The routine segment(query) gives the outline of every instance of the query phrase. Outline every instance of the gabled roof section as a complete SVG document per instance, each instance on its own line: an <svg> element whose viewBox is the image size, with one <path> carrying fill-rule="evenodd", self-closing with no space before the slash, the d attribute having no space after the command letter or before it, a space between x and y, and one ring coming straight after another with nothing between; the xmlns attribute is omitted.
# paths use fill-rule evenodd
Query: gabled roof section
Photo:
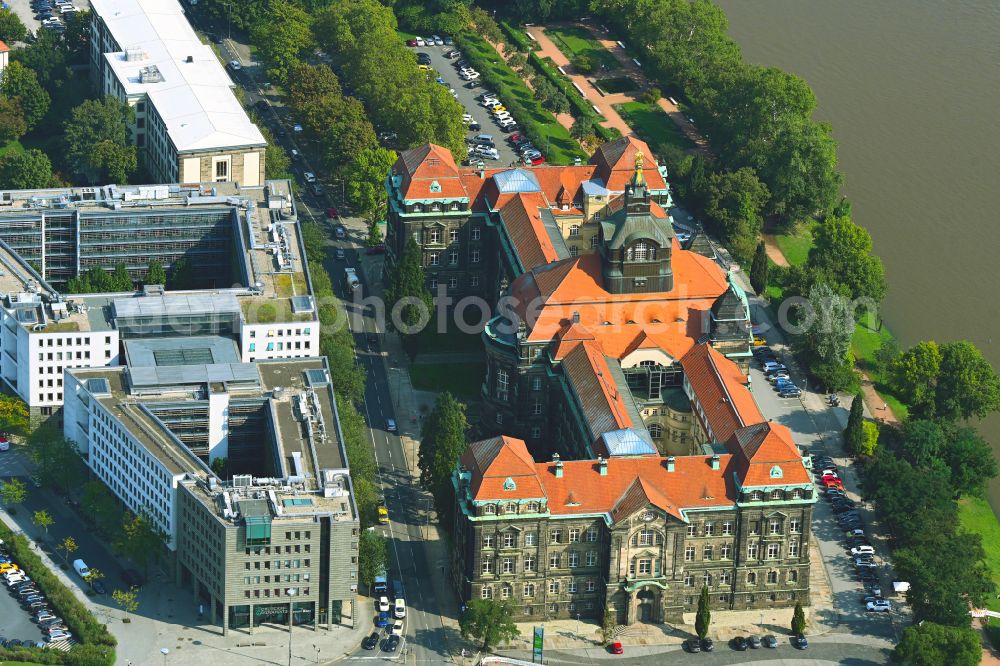
<svg viewBox="0 0 1000 666"><path fill-rule="evenodd" d="M794 441L790 430L784 425L772 422L761 422L737 430L727 443L727 447L733 454L736 461L735 469L744 487L784 485L788 484L801 485L811 481L802 459L802 455Z"/></svg>
<svg viewBox="0 0 1000 666"><path fill-rule="evenodd" d="M623 192L635 172L635 156L640 152L649 159L642 171L643 179L650 190L661 190L667 187L652 158L653 153L645 142L631 134L599 146L589 162L596 167L594 176L600 179L608 191Z"/></svg>
<svg viewBox="0 0 1000 666"><path fill-rule="evenodd" d="M400 190L405 200L450 199L467 199L468 195L460 177L459 170L449 150L435 144L426 144L403 152L402 151L393 167L393 173L401 177Z"/></svg>
<svg viewBox="0 0 1000 666"><path fill-rule="evenodd" d="M473 443L462 455L460 464L472 474L471 494L473 500L486 499L521 499L544 498L544 493L538 480L534 461L531 457L523 440L506 436L501 436Z"/></svg>
<svg viewBox="0 0 1000 666"><path fill-rule="evenodd" d="M703 343L696 346L681 359L686 383L690 386L693 400L699 404L704 415L706 429L716 442L725 442L729 440L737 430L749 425L761 423L764 419L746 385L747 379L736 364L729 360L707 343Z"/></svg>
<svg viewBox="0 0 1000 666"><path fill-rule="evenodd" d="M635 408L627 391L619 383L599 345L587 339L570 351L562 361L564 372L572 387L591 433L592 441L596 441L603 433L640 424L641 420L634 420Z"/></svg>
<svg viewBox="0 0 1000 666"><path fill-rule="evenodd" d="M550 234L540 209L547 208L543 195L538 192L513 194L499 211L506 233L522 267L527 270L565 258L566 253L562 253Z"/></svg>

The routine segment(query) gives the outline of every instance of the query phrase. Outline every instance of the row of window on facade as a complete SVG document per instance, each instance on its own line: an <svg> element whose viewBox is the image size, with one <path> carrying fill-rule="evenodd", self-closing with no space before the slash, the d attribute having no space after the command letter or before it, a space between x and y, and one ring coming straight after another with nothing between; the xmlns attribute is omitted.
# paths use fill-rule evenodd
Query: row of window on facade
<svg viewBox="0 0 1000 666"><path fill-rule="evenodd" d="M428 253L428 266L437 266L441 265L441 252L433 251ZM447 265L452 266L457 266L459 258L457 250L452 250L447 253ZM479 263L481 258L481 252L477 249L472 249L469 255L470 263L475 264Z"/></svg>
<svg viewBox="0 0 1000 666"><path fill-rule="evenodd" d="M417 213L426 212L439 212L443 210L456 211L462 209L464 210L459 202L452 202L443 204L439 202L434 202L426 205L419 203L412 204L411 208L411 212Z"/></svg>
<svg viewBox="0 0 1000 666"><path fill-rule="evenodd" d="M279 597L283 595L283 591L282 588L274 588L261 590L257 589L244 591L244 597L248 599L251 598L262 598ZM305 597L310 595L310 588L306 587L296 591L294 596L300 596Z"/></svg>
<svg viewBox="0 0 1000 666"><path fill-rule="evenodd" d="M566 591L571 594L586 593L594 593L597 589L597 580L584 580L582 585L577 581L573 580L568 582ZM521 587L521 598L532 598L536 596L537 588L535 583L524 583ZM499 586L499 594L502 599L508 599L515 595L514 586L506 583ZM560 594L562 590L561 581L547 581L548 594ZM482 585L480 594L483 599L493 598L494 592L494 585Z"/></svg>
<svg viewBox="0 0 1000 666"><path fill-rule="evenodd" d="M44 336L39 340L38 347L69 346L89 346L91 341L89 336L84 337L68 338L49 336ZM105 336L104 344L109 345L113 344L111 336Z"/></svg>
<svg viewBox="0 0 1000 666"><path fill-rule="evenodd" d="M305 327L306 328L286 329L267 329L265 337L276 337L308 335L311 335L311 328ZM249 334L249 338L257 338L257 329L250 329Z"/></svg>
<svg viewBox="0 0 1000 666"><path fill-rule="evenodd" d="M456 277L450 277L447 282L447 287L450 289L456 289L459 285L459 279ZM477 274L470 277L469 284L470 287L478 287L480 284L480 278ZM429 288L433 291L437 289L440 281L434 277L429 278Z"/></svg>
<svg viewBox="0 0 1000 666"><path fill-rule="evenodd" d="M767 543L765 551L765 559L780 559L782 555L782 543ZM718 548L719 559L724 560L732 559L733 548L732 544L720 544ZM705 545L702 549L702 561L710 561L715 559L716 545ZM787 557L796 558L800 556L800 546L798 541L793 540L788 543ZM747 559L758 559L760 552L760 543L749 543L747 547ZM684 549L684 562L691 562L696 561L697 547L689 545Z"/></svg>
<svg viewBox="0 0 1000 666"><path fill-rule="evenodd" d="M424 231L424 239L427 244L438 244L442 243L445 236L444 229L440 228L431 228ZM447 231L448 242L454 243L459 240L459 228L452 228ZM481 236L481 230L477 225L470 227L470 239L473 241L479 241ZM421 241L419 231L414 231L413 236L414 240L419 244Z"/></svg>
<svg viewBox="0 0 1000 666"><path fill-rule="evenodd" d="M581 528L570 528L565 533L560 529L549 530L549 544L588 542L598 542L598 527L590 527L585 530ZM509 531L501 534L501 548L519 548L518 538L520 533ZM494 548L497 542L496 534L484 533L482 537L482 548L487 549ZM530 547L538 545L538 532L524 532L524 546ZM518 504L512 502L504 504L501 511L506 514L518 513ZM527 513L538 513L541 507L540 502L528 502L524 506ZM489 504L483 506L483 514L492 515L496 513L498 505ZM563 541L564 534L568 537L568 541Z"/></svg>
<svg viewBox="0 0 1000 666"><path fill-rule="evenodd" d="M565 553L549 553L549 569L572 568L577 568L581 566L592 567L598 566L599 556L598 551L588 551L582 554L577 551L569 551ZM497 558L487 557L481 561L481 574L487 574L518 574L518 558L513 556ZM528 553L523 556L521 564L521 571L525 573L538 573L536 555Z"/></svg>
<svg viewBox="0 0 1000 666"><path fill-rule="evenodd" d="M292 349L299 350L305 349L307 350L311 348L311 342L307 340L305 341L295 341L294 343L290 341L286 343L280 341L276 343L272 342L268 342L266 345L265 351L275 351L294 350ZM250 343L248 351L252 353L256 352L256 343Z"/></svg>
<svg viewBox="0 0 1000 666"><path fill-rule="evenodd" d="M686 533L688 537L696 537L700 536L711 537L718 533L724 536L732 536L734 529L734 521L724 521L720 523L708 522L701 524L692 523L687 526ZM749 534L754 535L760 534L761 527L765 527L769 535L779 535L784 533L784 519L771 518L762 526L761 521L749 521ZM789 532L793 534L801 533L803 524L801 518L791 518L787 520ZM639 531L636 537L650 541L653 530L644 529ZM637 545L652 545L650 542ZM781 493L780 489L774 492Z"/></svg>
<svg viewBox="0 0 1000 666"><path fill-rule="evenodd" d="M311 561L310 559L289 559L281 560L273 559L274 569L289 568L298 568L302 566L309 568ZM259 560L252 562L245 562L245 570L262 570L260 569L268 570L272 568L272 560ZM291 552L291 546L286 546L287 552ZM276 548L277 553L280 548ZM295 546L296 550L300 547ZM300 552L298 549L294 552Z"/></svg>

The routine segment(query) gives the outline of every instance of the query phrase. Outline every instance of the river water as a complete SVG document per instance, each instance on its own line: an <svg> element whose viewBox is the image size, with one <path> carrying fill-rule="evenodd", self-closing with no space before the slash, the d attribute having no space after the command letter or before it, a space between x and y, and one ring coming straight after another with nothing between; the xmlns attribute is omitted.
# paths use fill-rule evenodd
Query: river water
<svg viewBox="0 0 1000 666"><path fill-rule="evenodd" d="M855 221L868 229L886 266L889 289L883 312L884 320L905 347L922 339L969 339L979 346L996 368L1000 368L1000 280L997 275L1000 236L1000 3L995 0L717 0L729 18L731 35L742 45L745 60L794 72L808 81L818 96L817 118L831 123L839 146L839 159ZM979 425L1000 458L1000 415ZM1000 480L993 481L989 502L1000 515Z"/></svg>

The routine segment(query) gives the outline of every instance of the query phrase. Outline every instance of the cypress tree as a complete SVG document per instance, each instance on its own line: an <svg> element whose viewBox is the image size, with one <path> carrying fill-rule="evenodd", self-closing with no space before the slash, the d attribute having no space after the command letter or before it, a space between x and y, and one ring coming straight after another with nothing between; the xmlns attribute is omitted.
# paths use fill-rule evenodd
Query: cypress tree
<svg viewBox="0 0 1000 666"><path fill-rule="evenodd" d="M396 305L401 299L414 297L420 300L425 307L428 317L432 312L432 297L425 284L425 279L420 248L411 237L407 242L393 273L385 295L390 311L394 310ZM400 322L407 327L412 327L419 324L424 314L419 304L407 304L401 310L399 316Z"/></svg>
<svg viewBox="0 0 1000 666"><path fill-rule="evenodd" d="M797 602L794 609L793 617L791 623L791 630L794 635L799 635L804 633L806 626L806 622L801 602Z"/></svg>
<svg viewBox="0 0 1000 666"><path fill-rule="evenodd" d="M854 398L852 402L848 422L844 432L845 444L846 448L852 455L856 455L862 451L864 442L864 430L863 399L862 394L858 393Z"/></svg>
<svg viewBox="0 0 1000 666"><path fill-rule="evenodd" d="M709 604L709 592L707 586L703 586L699 599L695 623L695 629L697 634L700 639L706 639L711 621L711 614Z"/></svg>
<svg viewBox="0 0 1000 666"><path fill-rule="evenodd" d="M768 272L769 266L764 241L758 243L752 262L749 277L751 285L755 292L759 295L763 293L766 289L768 281Z"/></svg>

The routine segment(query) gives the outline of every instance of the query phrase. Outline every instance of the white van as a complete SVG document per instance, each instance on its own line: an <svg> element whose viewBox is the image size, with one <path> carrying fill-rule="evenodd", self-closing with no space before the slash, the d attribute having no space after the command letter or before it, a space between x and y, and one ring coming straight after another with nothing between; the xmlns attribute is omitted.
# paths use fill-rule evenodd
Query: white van
<svg viewBox="0 0 1000 666"><path fill-rule="evenodd" d="M86 578L90 574L90 570L82 559L77 559L73 561L73 568L82 578Z"/></svg>

